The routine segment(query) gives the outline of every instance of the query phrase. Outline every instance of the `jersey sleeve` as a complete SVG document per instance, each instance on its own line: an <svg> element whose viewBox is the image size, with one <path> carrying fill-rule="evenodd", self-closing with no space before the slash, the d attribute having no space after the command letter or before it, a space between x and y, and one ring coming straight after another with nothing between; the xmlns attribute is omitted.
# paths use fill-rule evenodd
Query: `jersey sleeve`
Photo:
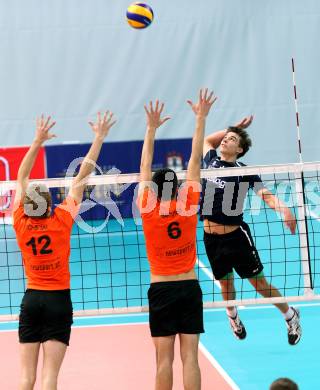
<svg viewBox="0 0 320 390"><path fill-rule="evenodd" d="M208 168L208 167L210 163L213 159L217 158L217 153L215 149L210 149L206 154L203 159L203 167L204 169Z"/></svg>
<svg viewBox="0 0 320 390"><path fill-rule="evenodd" d="M77 215L79 210L79 206L75 200L71 197L68 196L61 204L57 206L54 212L55 217L64 225L69 229L71 229L74 221Z"/></svg>

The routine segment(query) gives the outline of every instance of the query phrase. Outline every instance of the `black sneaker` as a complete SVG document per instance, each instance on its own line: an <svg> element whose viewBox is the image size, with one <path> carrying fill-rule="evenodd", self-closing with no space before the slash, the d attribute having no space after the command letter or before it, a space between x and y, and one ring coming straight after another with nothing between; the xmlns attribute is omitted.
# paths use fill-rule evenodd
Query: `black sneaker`
<svg viewBox="0 0 320 390"><path fill-rule="evenodd" d="M242 322L239 317L238 312L235 318L228 316L229 322L234 335L235 335L236 338L241 340L245 339L247 334L246 331L246 330Z"/></svg>
<svg viewBox="0 0 320 390"><path fill-rule="evenodd" d="M290 308L294 311L294 314L291 320L287 320L288 336L288 341L290 345L296 345L300 340L302 333L302 331L300 323L300 315L299 310L293 307Z"/></svg>

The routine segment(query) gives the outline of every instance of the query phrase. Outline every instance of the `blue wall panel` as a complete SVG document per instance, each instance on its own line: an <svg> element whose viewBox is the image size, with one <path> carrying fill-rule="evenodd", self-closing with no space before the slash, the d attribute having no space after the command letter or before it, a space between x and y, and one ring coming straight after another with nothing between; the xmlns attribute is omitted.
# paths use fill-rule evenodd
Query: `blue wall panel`
<svg viewBox="0 0 320 390"><path fill-rule="evenodd" d="M104 143L97 164L96 174L105 174L115 172L111 169L116 168L119 173L134 173L139 172L142 147L142 141L131 142L118 142ZM191 139L181 139L177 140L156 140L155 146L153 170L165 167L170 167L176 170L185 169L191 152ZM46 146L47 176L51 178L58 177L64 177L69 166L72 161L80 157L84 157L89 149L90 144L75 144L71 145ZM99 185L93 193L91 187L85 196L98 204L89 210L81 214L84 219L104 219L108 210L112 211L106 195L106 187L103 191ZM111 192L111 197L117 206L123 218L132 216L132 203L135 185L132 185L119 195L122 189L118 186L107 187ZM61 188L53 191L54 197L54 203L60 202L65 196L65 189ZM101 206L102 202L106 206ZM82 208L84 211L85 204Z"/></svg>

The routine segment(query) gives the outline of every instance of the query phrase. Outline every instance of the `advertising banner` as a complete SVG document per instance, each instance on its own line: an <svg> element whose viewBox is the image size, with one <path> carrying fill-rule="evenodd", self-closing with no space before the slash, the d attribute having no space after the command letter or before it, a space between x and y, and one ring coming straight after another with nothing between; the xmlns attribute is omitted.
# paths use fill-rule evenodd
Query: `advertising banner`
<svg viewBox="0 0 320 390"><path fill-rule="evenodd" d="M118 212L124 218L132 216L132 201L136 184L128 186L128 185L115 184L107 186L99 186L96 188L89 188L85 193L85 197L86 201L82 208L81 217L87 220L104 219L107 217L118 218ZM97 164L94 174L98 175L105 174L138 173L140 169L140 163L143 141L131 141L129 142L122 142L104 143ZM153 165L153 170L168 167L178 171L186 168L189 158L191 150L191 139L178 139L176 140L159 140L155 142ZM71 144L67 145L62 145L46 146L47 176L50 178L60 177L65 177L70 164L77 159L84 157L90 148L90 144ZM52 192L54 196L53 203L60 203L65 197L65 188L60 188Z"/></svg>

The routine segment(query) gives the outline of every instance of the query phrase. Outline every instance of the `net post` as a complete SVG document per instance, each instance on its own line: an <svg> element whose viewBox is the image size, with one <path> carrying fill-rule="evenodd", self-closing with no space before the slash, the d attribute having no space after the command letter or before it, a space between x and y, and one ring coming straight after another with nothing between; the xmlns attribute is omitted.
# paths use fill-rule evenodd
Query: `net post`
<svg viewBox="0 0 320 390"><path fill-rule="evenodd" d="M300 244L300 248L302 267L304 282L304 294L306 297L310 297L314 295L314 292L312 286L312 281L310 259L309 247L308 236L308 232L305 208L304 183L304 179L302 175L302 171L303 167L300 163L298 166L299 170L294 174L295 178L296 194L297 200L298 222L298 228Z"/></svg>

